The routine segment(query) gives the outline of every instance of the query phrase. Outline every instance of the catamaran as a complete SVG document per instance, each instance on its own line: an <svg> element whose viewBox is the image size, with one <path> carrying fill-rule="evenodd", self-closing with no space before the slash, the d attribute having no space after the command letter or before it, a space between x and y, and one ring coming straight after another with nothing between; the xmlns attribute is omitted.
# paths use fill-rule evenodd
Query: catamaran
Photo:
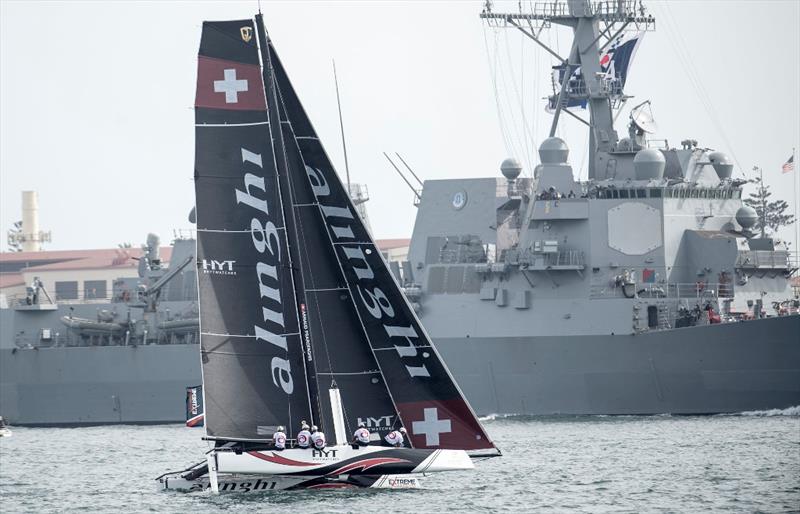
<svg viewBox="0 0 800 514"><path fill-rule="evenodd" d="M474 468L470 455L500 455L424 330L358 215L298 98L258 14L255 19L204 23L200 45L196 97L196 156L195 169L198 273L205 438L213 444L204 461L184 470L159 476L157 480L162 489L236 491L355 487L402 488L418 486L418 474ZM296 435L301 420L309 420L335 436L335 444L321 449L275 448L270 439L279 426ZM348 434L364 424L374 436L372 444L362 447L348 445ZM403 426L408 431L407 447L384 446L384 435Z"/></svg>

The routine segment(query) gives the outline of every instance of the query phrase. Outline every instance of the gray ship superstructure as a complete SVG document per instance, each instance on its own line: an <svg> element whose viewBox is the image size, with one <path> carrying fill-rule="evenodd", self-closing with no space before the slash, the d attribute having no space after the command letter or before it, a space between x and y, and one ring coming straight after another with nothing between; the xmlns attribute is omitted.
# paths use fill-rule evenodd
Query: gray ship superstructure
<svg viewBox="0 0 800 514"><path fill-rule="evenodd" d="M24 292L4 298L6 305L0 306L0 413L13 424L43 425L125 423L158 423L182 421L186 387L200 384L195 248L194 238L178 238L173 242L169 268L161 262L158 237L150 235L138 258L138 277L114 279L111 291L73 291L48 291L37 277ZM16 261L4 258L3 271L9 272ZM48 252L42 252L42 258L32 264L45 264ZM131 251L120 251L125 259Z"/></svg>
<svg viewBox="0 0 800 514"><path fill-rule="evenodd" d="M602 50L626 29L649 30L656 24L638 2L571 2L536 4L530 14L498 14L488 7L481 16L490 23L519 29L544 47L537 34L554 23L574 28L573 52L560 64L562 84L549 101L554 111L551 134L539 147L540 163L529 178L521 178L521 166L512 158L502 163L502 178L434 180L424 182L407 263L393 268L429 332L474 407L481 413L586 414L710 413L790 407L800 404L800 317L789 284L799 261L779 239L755 235L756 212L741 201L743 181L732 178L734 165L724 153L701 147L693 140L684 140L679 149L647 140L655 128L648 101L632 109L625 137L620 137L614 127L615 109L625 100L620 75L601 67ZM560 115L578 116L569 107L586 104L589 114L589 180L577 182L566 142L554 136Z"/></svg>

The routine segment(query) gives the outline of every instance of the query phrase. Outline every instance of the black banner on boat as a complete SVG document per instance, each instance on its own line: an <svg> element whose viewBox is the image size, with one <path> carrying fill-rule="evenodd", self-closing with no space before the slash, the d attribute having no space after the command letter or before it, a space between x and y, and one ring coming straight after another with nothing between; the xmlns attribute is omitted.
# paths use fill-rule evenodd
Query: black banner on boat
<svg viewBox="0 0 800 514"><path fill-rule="evenodd" d="M306 231L297 242L306 249L304 265L311 269L322 269L319 261L335 257L344 274L345 291L341 290L341 278L331 266L321 273L320 286L339 288L334 294L315 296L317 307L308 309L323 326L313 337L328 331L326 349L328 358L341 360L329 366L332 370L349 369L343 357L363 354L357 346L366 344L372 354L371 360L366 353L358 364L349 368L364 374L362 382L353 385L354 391L342 391L347 413L350 404L365 401L352 395L358 391L378 391L377 385L384 383L414 447L477 450L495 448L469 406L425 333L357 213L344 186L338 177L296 95L271 43L272 65L291 132L299 151L288 170L293 187L292 198ZM376 393L373 408L389 409ZM328 238L320 237L319 221L323 221ZM328 329L339 320L340 333ZM377 373L369 374L367 368L375 363ZM340 386L345 379L334 375ZM328 318L327 312L337 313Z"/></svg>
<svg viewBox="0 0 800 514"><path fill-rule="evenodd" d="M186 427L200 427L204 425L202 385L186 387Z"/></svg>
<svg viewBox="0 0 800 514"><path fill-rule="evenodd" d="M278 186L255 30L252 20L204 23L199 57L196 102L196 149L195 172L197 216L197 248L206 433L209 437L228 440L267 440L277 425L284 425L293 433L300 419L310 419L309 397L305 379L296 302L288 257L280 194Z"/></svg>

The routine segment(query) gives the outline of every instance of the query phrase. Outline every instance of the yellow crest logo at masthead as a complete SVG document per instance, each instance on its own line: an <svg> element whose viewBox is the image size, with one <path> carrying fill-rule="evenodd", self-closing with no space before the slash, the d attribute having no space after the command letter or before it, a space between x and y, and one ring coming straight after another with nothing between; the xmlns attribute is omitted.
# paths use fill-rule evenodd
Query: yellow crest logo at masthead
<svg viewBox="0 0 800 514"><path fill-rule="evenodd" d="M240 33L242 38L245 42L249 42L252 38L252 27L249 26L245 26L240 28Z"/></svg>

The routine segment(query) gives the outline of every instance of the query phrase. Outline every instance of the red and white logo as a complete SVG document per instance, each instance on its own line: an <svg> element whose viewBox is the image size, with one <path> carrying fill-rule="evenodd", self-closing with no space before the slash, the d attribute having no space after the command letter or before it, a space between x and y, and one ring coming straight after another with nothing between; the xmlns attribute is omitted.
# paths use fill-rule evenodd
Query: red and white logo
<svg viewBox="0 0 800 514"><path fill-rule="evenodd" d="M198 76L195 107L235 110L266 110L266 106L260 67L256 65L251 65L225 60L198 56Z"/></svg>

